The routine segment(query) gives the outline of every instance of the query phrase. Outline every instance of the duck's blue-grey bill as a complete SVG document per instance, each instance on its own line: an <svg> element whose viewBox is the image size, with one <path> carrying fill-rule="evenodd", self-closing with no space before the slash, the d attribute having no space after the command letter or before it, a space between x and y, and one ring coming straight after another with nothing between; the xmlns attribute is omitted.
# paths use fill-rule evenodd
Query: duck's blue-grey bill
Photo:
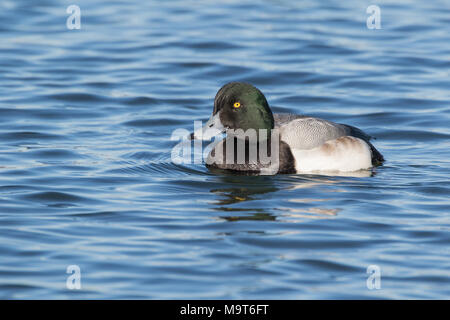
<svg viewBox="0 0 450 320"><path fill-rule="evenodd" d="M219 112L214 115L212 115L205 125L203 127L196 130L192 133L190 135L190 139L192 140L196 139L201 140L211 140L211 138L217 136L221 134L225 131L225 127L223 125L220 120L220 112Z"/></svg>

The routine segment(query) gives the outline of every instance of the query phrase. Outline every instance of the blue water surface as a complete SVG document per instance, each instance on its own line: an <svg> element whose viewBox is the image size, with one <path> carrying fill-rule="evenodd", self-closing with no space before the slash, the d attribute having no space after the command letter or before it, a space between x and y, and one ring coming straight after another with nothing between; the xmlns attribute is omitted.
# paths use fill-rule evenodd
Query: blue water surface
<svg viewBox="0 0 450 320"><path fill-rule="evenodd" d="M237 1L1 0L0 13L0 299L286 299L450 299L450 90L450 1L289 1ZM207 120L212 110L214 95L228 81L247 81L262 89L275 112L303 113L357 126L377 138L374 143L388 161L370 176L283 175L271 176L241 176L211 173L201 164L175 164L171 159L174 129L193 130L193 120ZM67 7L73 3L81 8L81 29L67 29ZM374 3L381 8L381 29L368 29L366 8ZM67 288L69 265L78 265L81 271L81 290ZM381 288L369 290L367 268L372 265L380 270Z"/></svg>

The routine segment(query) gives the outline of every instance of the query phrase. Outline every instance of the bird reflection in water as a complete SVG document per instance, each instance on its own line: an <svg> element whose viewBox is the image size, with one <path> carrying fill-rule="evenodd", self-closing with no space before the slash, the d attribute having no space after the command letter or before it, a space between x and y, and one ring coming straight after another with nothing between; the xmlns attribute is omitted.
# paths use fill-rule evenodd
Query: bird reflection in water
<svg viewBox="0 0 450 320"><path fill-rule="evenodd" d="M319 188L325 186L332 186L333 189L323 193L329 196L329 191L336 192L342 192L341 188L336 188L342 183L347 182L340 176L320 176L310 175L306 176L292 175L262 176L223 175L219 178L225 187L209 190L219 197L213 202L214 210L226 213L218 217L230 222L237 221L248 220L291 222L299 222L305 219L332 219L342 210L339 208L330 208L321 205L335 200L331 198L315 198L301 197L302 194L309 194L306 189ZM289 198L281 202L279 200L275 203L268 206L266 200L272 199L271 194L276 192L289 192ZM371 176L366 171L357 176ZM254 205L250 205L253 201Z"/></svg>

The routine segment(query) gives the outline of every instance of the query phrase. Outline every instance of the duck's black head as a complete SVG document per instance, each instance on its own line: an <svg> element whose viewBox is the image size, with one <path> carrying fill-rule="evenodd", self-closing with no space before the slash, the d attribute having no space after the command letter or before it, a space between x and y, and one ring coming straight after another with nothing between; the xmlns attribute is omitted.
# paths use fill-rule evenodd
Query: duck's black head
<svg viewBox="0 0 450 320"><path fill-rule="evenodd" d="M258 89L249 83L237 82L232 82L223 86L217 93L215 97L213 113L210 119L202 129L203 138L207 138L211 136L205 133L208 131L223 132L229 129L241 129L245 131L249 129L265 129L269 130L274 128L274 118L264 94ZM201 132L194 132L191 136L196 138Z"/></svg>

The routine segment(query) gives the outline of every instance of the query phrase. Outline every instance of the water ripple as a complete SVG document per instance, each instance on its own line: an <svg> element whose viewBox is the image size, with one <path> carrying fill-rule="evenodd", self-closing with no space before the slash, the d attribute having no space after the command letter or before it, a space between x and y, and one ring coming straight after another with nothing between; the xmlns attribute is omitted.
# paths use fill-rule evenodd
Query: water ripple
<svg viewBox="0 0 450 320"><path fill-rule="evenodd" d="M450 119L448 10L445 1L431 2L386 1L381 4L382 29L366 29L366 4L358 2L227 1L222 3L190 1L79 1L83 22L80 30L67 30L65 5L53 0L45 0L30 6L28 1L3 0L0 5L2 42L0 65L0 295L2 299L46 298L67 299L197 298L258 299L350 298L365 299L445 299L449 297L449 160ZM177 142L169 140L176 129L193 130L193 120L206 120L212 111L215 93L225 82L238 80L251 82L264 92L274 111L309 114L360 127L376 138L373 142L388 160L384 166L352 176L297 175L247 176L207 170L203 164L174 164L170 153ZM68 290L65 286L67 265L80 265L83 290ZM382 290L368 290L366 286L368 265L380 266Z"/></svg>

